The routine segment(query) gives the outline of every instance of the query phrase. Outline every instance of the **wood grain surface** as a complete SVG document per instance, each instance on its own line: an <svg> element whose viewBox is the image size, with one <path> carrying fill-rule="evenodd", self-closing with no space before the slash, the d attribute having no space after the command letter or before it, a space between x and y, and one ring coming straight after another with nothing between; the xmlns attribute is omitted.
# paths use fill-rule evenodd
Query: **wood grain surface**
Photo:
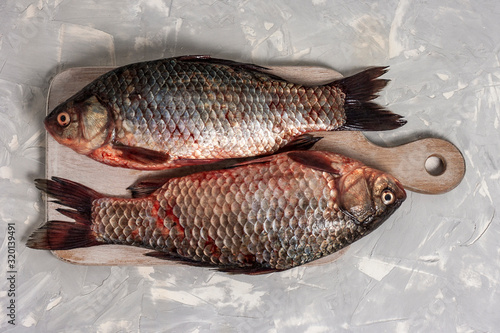
<svg viewBox="0 0 500 333"><path fill-rule="evenodd" d="M368 165L390 173L400 180L407 190L428 194L438 194L447 192L459 184L465 173L465 163L460 151L451 143L442 139L430 138L418 140L394 147L381 147L372 143L360 132L342 131L338 132L317 132L313 135L324 137L311 149L334 151L359 160ZM46 177L58 176L79 182L100 192L114 196L130 196L126 188L141 178L166 174L170 175L179 174L223 166L231 162L223 162L210 166L199 166L178 170L156 171L140 171L107 166L93 160L57 143L51 136L47 134ZM103 245L94 247L52 252L60 259L74 264L93 265L179 265L177 263L145 256L149 250L129 246L111 245ZM53 80L50 87L47 102L47 113L71 96L90 82L114 67L82 67L69 69L57 75ZM315 67L288 67L271 67L269 72L294 82L308 84L319 84L343 77L339 73L330 69ZM47 200L46 214L47 220L69 220L54 209L59 206ZM335 261L345 250L308 264L317 265ZM431 174L426 169L426 162L440 164L440 170Z"/></svg>

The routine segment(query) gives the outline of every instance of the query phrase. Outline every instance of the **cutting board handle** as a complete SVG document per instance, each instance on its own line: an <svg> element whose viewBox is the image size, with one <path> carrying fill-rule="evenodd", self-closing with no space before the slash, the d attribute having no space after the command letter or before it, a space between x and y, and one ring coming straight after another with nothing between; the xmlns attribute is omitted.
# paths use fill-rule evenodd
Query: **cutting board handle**
<svg viewBox="0 0 500 333"><path fill-rule="evenodd" d="M368 165L389 173L401 181L406 189L425 194L440 194L450 191L460 183L465 174L465 161L460 151L451 143L445 140L436 138L425 138L394 147L382 147L370 142L361 132L330 132L326 133L316 133L316 135L325 137L314 146L314 150L325 150L337 152L359 160Z"/></svg>

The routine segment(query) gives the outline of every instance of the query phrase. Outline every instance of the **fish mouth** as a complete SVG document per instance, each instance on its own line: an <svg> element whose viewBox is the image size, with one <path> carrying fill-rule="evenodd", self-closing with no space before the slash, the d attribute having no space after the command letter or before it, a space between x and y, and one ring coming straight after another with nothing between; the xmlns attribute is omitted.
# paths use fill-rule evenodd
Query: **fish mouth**
<svg viewBox="0 0 500 333"><path fill-rule="evenodd" d="M385 209L382 213L377 215L373 214L375 210L373 207L371 212L367 212L364 216L358 216L346 210L343 213L350 217L354 224L365 227L374 223L379 225L387 219L393 212L399 208L401 204L405 201L406 197L406 192L401 187L402 191L403 197L399 198L393 203L389 209Z"/></svg>
<svg viewBox="0 0 500 333"><path fill-rule="evenodd" d="M404 198L400 199L398 199L393 203L389 209L385 209L380 215L370 217L372 221L371 222L376 222L378 226L379 225L383 222L390 216L399 208L406 197L406 193L404 191Z"/></svg>
<svg viewBox="0 0 500 333"><path fill-rule="evenodd" d="M400 192L400 193L397 194L401 195L397 197L397 201L399 202L397 207L407 198L407 194L405 189L401 182L398 179L394 178L394 180Z"/></svg>
<svg viewBox="0 0 500 333"><path fill-rule="evenodd" d="M47 131L50 134L54 137L55 137L55 133L56 134L53 128L53 124L55 120L56 110L55 108L54 110L45 117L44 122L44 126Z"/></svg>
<svg viewBox="0 0 500 333"><path fill-rule="evenodd" d="M54 136L54 133L50 125L51 121L50 117L51 115L50 113L44 120L44 126L47 132L53 136Z"/></svg>

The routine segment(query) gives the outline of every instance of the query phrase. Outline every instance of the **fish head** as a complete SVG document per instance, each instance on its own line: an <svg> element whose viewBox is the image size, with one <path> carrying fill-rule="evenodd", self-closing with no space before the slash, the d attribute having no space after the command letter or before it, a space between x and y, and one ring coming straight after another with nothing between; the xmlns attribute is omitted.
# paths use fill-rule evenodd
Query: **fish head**
<svg viewBox="0 0 500 333"><path fill-rule="evenodd" d="M44 123L47 130L54 138L59 143L69 147L79 153L86 155L105 144L110 140L113 130L111 113L105 104L100 102L97 97L92 96L87 98L76 97L69 100L56 107L45 119Z"/></svg>
<svg viewBox="0 0 500 333"><path fill-rule="evenodd" d="M381 171L365 166L361 166L342 176L339 181L339 195L341 208L356 224L364 226L372 230L378 226L392 214L401 204L406 198L406 193L402 185L397 179L390 175Z"/></svg>

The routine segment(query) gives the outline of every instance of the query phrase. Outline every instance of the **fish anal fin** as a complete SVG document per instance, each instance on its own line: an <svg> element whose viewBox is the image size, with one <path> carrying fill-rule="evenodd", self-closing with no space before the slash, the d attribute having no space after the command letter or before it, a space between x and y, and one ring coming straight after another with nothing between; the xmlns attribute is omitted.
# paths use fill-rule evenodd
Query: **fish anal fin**
<svg viewBox="0 0 500 333"><path fill-rule="evenodd" d="M306 151L314 146L315 143L322 139L322 137L316 137L310 134L303 134L295 138L287 144L279 149L275 152L271 154L262 155L249 158L228 167L228 168L232 168L247 165L268 163L275 159L276 155L288 152L295 151Z"/></svg>
<svg viewBox="0 0 500 333"><path fill-rule="evenodd" d="M268 155L252 157L248 159L243 160L242 162L238 162L225 168L226 169L230 169L247 165L260 164L268 163L275 159L276 158L275 154L271 154L273 155Z"/></svg>
<svg viewBox="0 0 500 333"><path fill-rule="evenodd" d="M153 178L139 181L132 185L127 188L127 190L131 191L133 198L142 198L147 197L160 188L167 182L172 178L169 177L162 178Z"/></svg>
<svg viewBox="0 0 500 333"><path fill-rule="evenodd" d="M313 147L317 142L323 138L324 137L316 137L310 134L304 134L298 136L294 138L288 143L275 152L275 153L279 153L297 150L307 150Z"/></svg>
<svg viewBox="0 0 500 333"><path fill-rule="evenodd" d="M171 162L171 163L174 167L195 166L207 164L211 164L219 162L225 159L219 159L215 158L211 159L189 159L181 158Z"/></svg>

